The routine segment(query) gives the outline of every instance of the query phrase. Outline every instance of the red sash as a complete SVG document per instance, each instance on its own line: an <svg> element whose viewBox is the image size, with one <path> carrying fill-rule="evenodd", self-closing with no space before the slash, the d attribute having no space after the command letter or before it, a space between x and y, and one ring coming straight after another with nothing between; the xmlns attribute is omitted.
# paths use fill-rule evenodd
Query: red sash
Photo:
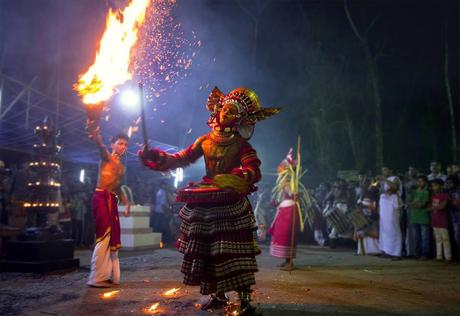
<svg viewBox="0 0 460 316"><path fill-rule="evenodd" d="M115 251L121 248L120 235L120 226L118 214L118 209L116 195L106 190L97 188L93 196L92 204L92 208L96 226L96 244L102 240L108 235L110 234L110 250Z"/></svg>

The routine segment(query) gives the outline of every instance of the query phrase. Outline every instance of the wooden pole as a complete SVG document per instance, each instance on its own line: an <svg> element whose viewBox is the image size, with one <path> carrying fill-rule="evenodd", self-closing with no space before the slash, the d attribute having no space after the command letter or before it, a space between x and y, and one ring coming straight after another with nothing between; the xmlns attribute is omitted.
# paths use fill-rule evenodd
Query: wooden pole
<svg viewBox="0 0 460 316"><path fill-rule="evenodd" d="M299 179L300 171L300 136L298 136L297 143L297 148L295 169L293 175L295 178L294 192L293 192L295 200L294 208L292 212L291 229L290 255L289 260L288 271L290 272L294 269L293 262L294 250L295 244L294 246L295 241L296 221L297 212L300 212L297 208L297 197L299 185L298 183Z"/></svg>
<svg viewBox="0 0 460 316"><path fill-rule="evenodd" d="M141 114L142 132L143 132L144 148L147 149L148 149L148 135L146 126L145 111L144 106L145 108L144 93L143 88L143 84L141 83L139 83L140 102Z"/></svg>

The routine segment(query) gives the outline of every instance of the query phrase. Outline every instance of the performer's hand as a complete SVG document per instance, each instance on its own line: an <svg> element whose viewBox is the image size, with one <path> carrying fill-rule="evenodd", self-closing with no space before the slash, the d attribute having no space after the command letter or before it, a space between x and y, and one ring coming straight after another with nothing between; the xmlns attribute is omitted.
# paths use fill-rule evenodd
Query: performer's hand
<svg viewBox="0 0 460 316"><path fill-rule="evenodd" d="M86 124L86 129L88 134L88 138L91 140L95 139L100 132L100 127L98 121L87 119Z"/></svg>
<svg viewBox="0 0 460 316"><path fill-rule="evenodd" d="M157 150L153 149L150 150L147 146L144 146L143 149L138 151L138 155L143 162L152 161L152 162L156 162L158 159L159 155Z"/></svg>
<svg viewBox="0 0 460 316"><path fill-rule="evenodd" d="M128 205L130 204L126 205L125 209L124 214L125 217L129 217L130 213L130 205Z"/></svg>
<svg viewBox="0 0 460 316"><path fill-rule="evenodd" d="M148 156L148 150L147 146L144 145L142 149L143 150L138 150L137 154L142 161L143 161L147 160Z"/></svg>

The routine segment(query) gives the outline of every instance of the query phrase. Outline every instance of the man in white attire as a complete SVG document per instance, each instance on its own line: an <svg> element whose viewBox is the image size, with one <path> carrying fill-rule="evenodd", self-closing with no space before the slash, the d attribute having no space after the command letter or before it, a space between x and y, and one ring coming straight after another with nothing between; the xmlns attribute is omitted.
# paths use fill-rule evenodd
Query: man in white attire
<svg viewBox="0 0 460 316"><path fill-rule="evenodd" d="M121 239L117 197L120 198L126 207L124 216L129 216L130 212L130 206L128 198L121 190L121 180L126 170L121 162L121 157L126 153L129 137L123 134L119 134L112 138L111 145L111 153L107 150L102 140L98 127L88 128L90 138L95 142L99 150L101 160L99 170L98 184L92 198L92 208L96 226L96 242L91 261L91 270L87 284L89 287L109 287L118 285L120 281L120 269L118 255L118 250L121 246L120 237Z"/></svg>
<svg viewBox="0 0 460 316"><path fill-rule="evenodd" d="M393 175L393 173L391 169L387 167L382 167L382 178L380 179L381 187L381 192L379 202L379 246L385 257L388 257L394 260L401 260L402 244L402 235L400 223L400 214L399 209L401 205L400 199L401 183L398 177Z"/></svg>

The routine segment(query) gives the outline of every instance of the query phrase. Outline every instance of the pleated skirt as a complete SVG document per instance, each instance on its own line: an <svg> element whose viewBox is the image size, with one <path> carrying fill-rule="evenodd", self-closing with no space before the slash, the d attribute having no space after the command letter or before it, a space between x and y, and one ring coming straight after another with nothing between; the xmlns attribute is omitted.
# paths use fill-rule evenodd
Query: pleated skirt
<svg viewBox="0 0 460 316"><path fill-rule="evenodd" d="M184 285L200 286L200 292L205 295L218 292L238 291L246 289L255 283L255 274L258 270L255 256L261 253L256 241L256 223L249 200L245 198L237 202L222 205L210 204L186 204L178 214L181 219L180 234L177 243L178 250L184 255L181 271L184 275Z"/></svg>

